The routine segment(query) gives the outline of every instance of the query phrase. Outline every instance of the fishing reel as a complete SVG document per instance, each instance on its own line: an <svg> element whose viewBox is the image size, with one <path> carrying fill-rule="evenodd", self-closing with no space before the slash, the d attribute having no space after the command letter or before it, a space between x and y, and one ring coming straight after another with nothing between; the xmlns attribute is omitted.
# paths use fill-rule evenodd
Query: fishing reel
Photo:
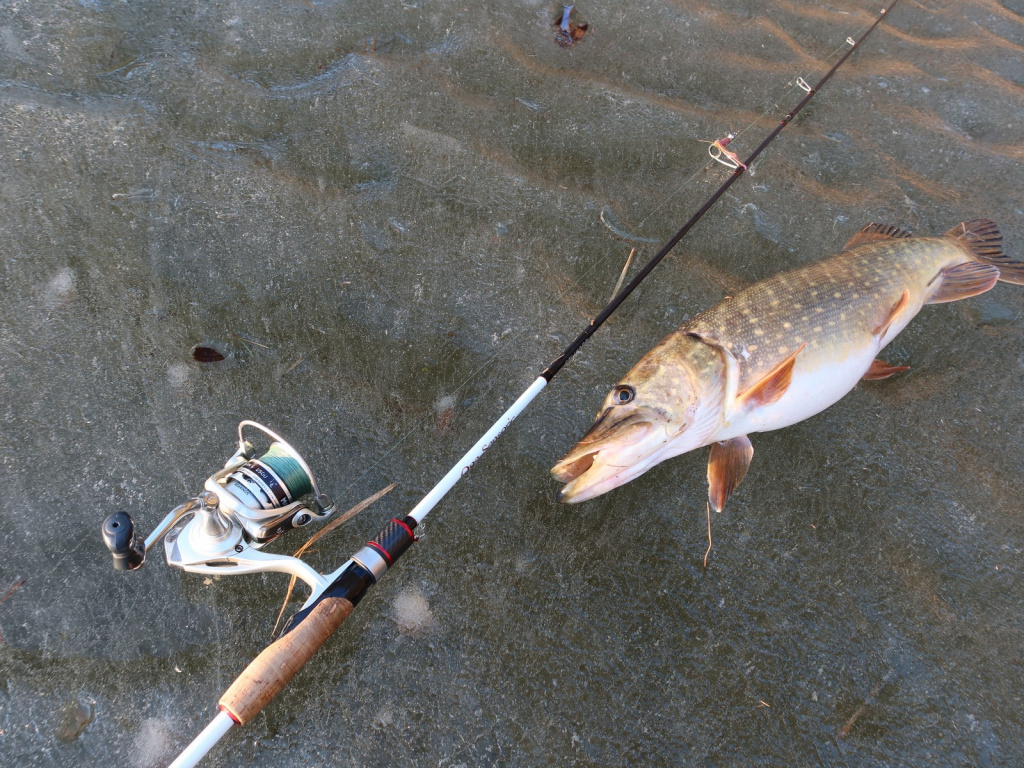
<svg viewBox="0 0 1024 768"><path fill-rule="evenodd" d="M102 534L117 570L137 570L143 565L148 550L163 538L167 562L173 568L202 574L228 575L279 570L306 581L316 595L328 583L323 576L297 558L260 552L261 548L285 532L328 517L335 512L335 504L319 488L308 465L298 452L280 436L259 423L246 420L238 425L238 449L220 470L208 478L201 493L172 510L145 540L141 539L129 514L121 510L110 515L103 521ZM260 431L271 441L268 449L260 455L242 433L246 426Z"/></svg>

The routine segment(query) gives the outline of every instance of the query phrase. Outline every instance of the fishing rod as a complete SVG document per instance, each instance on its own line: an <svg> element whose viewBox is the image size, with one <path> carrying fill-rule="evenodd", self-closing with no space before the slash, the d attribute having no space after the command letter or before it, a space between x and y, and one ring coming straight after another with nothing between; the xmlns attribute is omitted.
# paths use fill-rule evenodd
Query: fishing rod
<svg viewBox="0 0 1024 768"><path fill-rule="evenodd" d="M163 536L168 564L187 571L222 574L273 570L287 572L304 580L312 588L309 598L289 621L279 639L263 649L220 698L219 713L169 767L192 768L236 725L245 725L277 695L351 613L367 592L416 541L415 528L638 286L747 169L859 47L900 0L893 0L858 39L846 38L850 48L813 87L800 78L795 82L806 94L744 161L726 148L733 136L711 142L711 156L734 170L729 177L522 394L403 519L393 518L335 572L323 576L296 558L259 552L260 548L288 530L331 515L336 507L329 497L321 493L305 460L282 438L256 422L244 421L239 426L239 447L221 470L207 479L203 493L174 509L145 540L140 539L127 512L115 512L103 522L103 535L118 570L134 570L142 566L146 552ZM242 433L246 426L262 431L273 443L261 456Z"/></svg>

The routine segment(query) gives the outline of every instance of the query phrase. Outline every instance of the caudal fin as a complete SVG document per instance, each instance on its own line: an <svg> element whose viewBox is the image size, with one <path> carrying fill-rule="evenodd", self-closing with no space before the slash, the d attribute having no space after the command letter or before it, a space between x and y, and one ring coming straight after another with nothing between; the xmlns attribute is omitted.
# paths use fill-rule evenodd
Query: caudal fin
<svg viewBox="0 0 1024 768"><path fill-rule="evenodd" d="M946 233L945 236L954 238L967 248L976 261L999 268L999 280L1024 286L1024 263L1009 258L1002 250L1002 236L996 223L988 219L975 219L958 225Z"/></svg>

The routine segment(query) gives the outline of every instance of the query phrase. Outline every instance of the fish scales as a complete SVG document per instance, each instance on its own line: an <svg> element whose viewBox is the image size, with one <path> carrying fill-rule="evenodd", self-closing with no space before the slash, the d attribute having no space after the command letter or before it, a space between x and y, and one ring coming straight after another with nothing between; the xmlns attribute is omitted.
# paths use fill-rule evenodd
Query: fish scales
<svg viewBox="0 0 1024 768"><path fill-rule="evenodd" d="M828 365L855 348L871 344L875 330L907 289L911 292L907 323L924 303L929 285L944 267L968 261L970 256L957 242L943 238L915 238L878 242L855 247L824 260L760 281L695 317L677 330L676 334L697 333L716 339L738 359L740 374L739 387L742 392L805 342L808 346L797 356L796 365L801 370Z"/></svg>
<svg viewBox="0 0 1024 768"><path fill-rule="evenodd" d="M593 498L629 481L666 459L710 444L708 471L710 505L720 511L747 471L754 452L748 434L782 428L823 411L847 394L862 379L884 379L908 367L890 365L875 357L926 304L960 300L991 290L998 280L1024 285L1024 264L1004 255L998 226L988 219L965 221L939 238L915 238L894 227L870 223L854 236L842 252L827 259L761 281L700 314L664 338L633 367L608 394L590 430L550 472L564 485L557 498L569 504Z"/></svg>

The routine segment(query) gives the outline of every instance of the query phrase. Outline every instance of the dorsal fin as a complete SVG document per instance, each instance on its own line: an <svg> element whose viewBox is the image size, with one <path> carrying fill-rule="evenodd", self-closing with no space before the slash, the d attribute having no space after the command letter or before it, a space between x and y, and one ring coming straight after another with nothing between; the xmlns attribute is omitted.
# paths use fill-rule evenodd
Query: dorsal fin
<svg viewBox="0 0 1024 768"><path fill-rule="evenodd" d="M894 226L876 223L869 223L854 235L844 246L844 250L868 243L883 240L898 238L905 238L912 237L911 233Z"/></svg>
<svg viewBox="0 0 1024 768"><path fill-rule="evenodd" d="M960 224L945 233L946 237L954 238L967 248L977 260L983 263L990 263L1001 258L1005 258L1002 248L1002 237L997 224L989 219L975 219Z"/></svg>

